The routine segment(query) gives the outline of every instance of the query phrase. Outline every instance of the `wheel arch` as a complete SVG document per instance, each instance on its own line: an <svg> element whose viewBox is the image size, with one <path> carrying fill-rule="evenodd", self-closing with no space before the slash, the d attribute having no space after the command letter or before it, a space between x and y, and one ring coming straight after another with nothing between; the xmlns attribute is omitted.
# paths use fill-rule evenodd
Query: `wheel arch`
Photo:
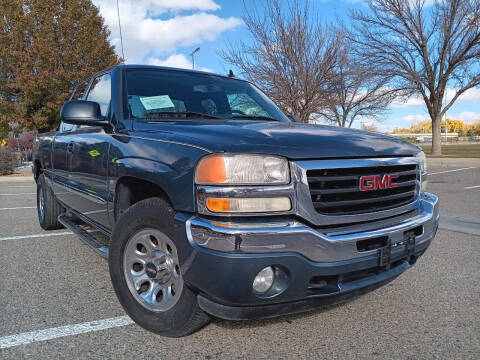
<svg viewBox="0 0 480 360"><path fill-rule="evenodd" d="M173 203L164 186L150 179L146 179L141 177L129 175L124 175L118 179L115 186L114 207L114 216L115 222L122 213L129 207L138 202L149 198L158 197L163 199L169 203L173 208Z"/></svg>

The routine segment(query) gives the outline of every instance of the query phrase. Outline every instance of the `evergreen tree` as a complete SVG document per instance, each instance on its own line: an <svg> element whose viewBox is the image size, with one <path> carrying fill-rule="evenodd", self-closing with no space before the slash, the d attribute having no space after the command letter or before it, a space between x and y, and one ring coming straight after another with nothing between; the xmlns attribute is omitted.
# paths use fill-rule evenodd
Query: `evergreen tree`
<svg viewBox="0 0 480 360"><path fill-rule="evenodd" d="M85 78L98 71L118 63L119 59L108 41L109 32L98 10L90 0L0 0L0 123L5 124L19 123L22 127L40 130L53 130L59 125L59 111L63 102L68 99L69 92L75 81Z"/></svg>

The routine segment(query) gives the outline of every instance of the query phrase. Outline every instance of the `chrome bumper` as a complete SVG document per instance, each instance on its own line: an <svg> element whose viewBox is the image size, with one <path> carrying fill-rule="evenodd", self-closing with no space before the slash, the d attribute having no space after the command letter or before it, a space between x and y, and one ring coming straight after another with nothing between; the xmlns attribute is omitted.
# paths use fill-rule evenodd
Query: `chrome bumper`
<svg viewBox="0 0 480 360"><path fill-rule="evenodd" d="M191 217L186 223L187 236L189 241L205 248L228 253L284 253L292 252L300 254L313 262L330 262L347 260L359 258L377 253L377 249L363 251L359 251L357 247L357 241L388 236L392 249L392 257L406 250L402 245L405 239L406 232L416 229L415 247L431 240L435 234L439 221L438 198L434 195L425 192L419 199L418 212L411 217L376 228L372 228L371 224L358 225L346 231L330 232L321 232L305 224L295 220L289 221L282 220L268 221L258 219L254 221L223 222L211 220L196 216Z"/></svg>

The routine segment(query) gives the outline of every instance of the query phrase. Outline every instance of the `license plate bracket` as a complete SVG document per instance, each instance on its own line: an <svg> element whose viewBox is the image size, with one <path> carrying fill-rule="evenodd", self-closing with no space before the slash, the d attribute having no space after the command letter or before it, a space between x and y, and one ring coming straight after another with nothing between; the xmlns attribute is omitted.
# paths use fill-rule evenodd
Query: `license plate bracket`
<svg viewBox="0 0 480 360"><path fill-rule="evenodd" d="M406 248L407 255L409 259L415 254L415 244L416 236L414 231L413 230L411 231L406 231L404 234L404 240Z"/></svg>
<svg viewBox="0 0 480 360"><path fill-rule="evenodd" d="M389 239L388 237L386 246L383 247L378 249L379 257L379 266L381 267L385 267L389 270L391 259L391 247L392 247L390 237Z"/></svg>

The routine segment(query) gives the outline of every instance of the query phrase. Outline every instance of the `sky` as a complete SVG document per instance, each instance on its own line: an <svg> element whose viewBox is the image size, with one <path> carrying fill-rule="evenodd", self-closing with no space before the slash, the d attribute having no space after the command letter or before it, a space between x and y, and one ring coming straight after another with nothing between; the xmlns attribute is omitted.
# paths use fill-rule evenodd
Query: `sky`
<svg viewBox="0 0 480 360"><path fill-rule="evenodd" d="M229 66L223 62L218 54L219 50L225 48L228 43L234 44L240 40L248 41L250 36L242 20L244 5L242 0L119 0L119 6L126 63L135 64L150 64L186 68L192 68L190 53L199 46L200 50L195 55L195 69L224 74L228 73ZM420 98L411 98L406 101L394 102L382 120L376 124L381 131L390 131L397 127L408 127L412 124L430 118ZM338 19L347 21L349 8L367 9L363 0L307 0L317 7L322 18L327 22L334 22ZM447 118L460 119L470 123L480 118L480 89L473 89L464 94L447 113ZM116 4L116 0L93 0L94 5L98 6L111 33L109 41L114 45L117 53L122 57ZM245 0L245 7L253 6L254 0ZM447 99L453 95L454 88L447 92ZM357 122L353 127L359 127L361 123Z"/></svg>

